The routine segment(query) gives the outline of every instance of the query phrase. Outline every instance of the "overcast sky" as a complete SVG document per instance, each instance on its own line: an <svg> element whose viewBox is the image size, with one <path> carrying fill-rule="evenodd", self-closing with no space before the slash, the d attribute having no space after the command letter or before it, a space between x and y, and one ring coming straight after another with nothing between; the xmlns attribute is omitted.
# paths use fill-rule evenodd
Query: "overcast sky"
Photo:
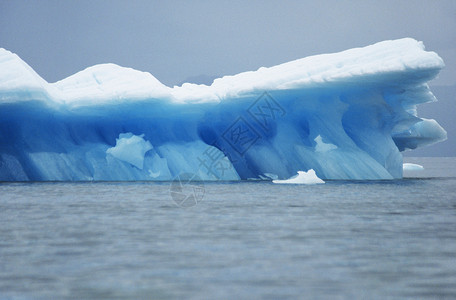
<svg viewBox="0 0 456 300"><path fill-rule="evenodd" d="M0 46L16 53L49 82L57 81L94 64L110 62L151 73L166 85L173 85L198 75L228 75L281 63L315 54L335 52L350 48L368 45L383 40L410 37L423 41L427 50L436 51L444 60L447 66L432 86L445 86L456 85L456 1L399 1L244 1L92 1L65 1L61 0L47 1L0 0Z"/></svg>

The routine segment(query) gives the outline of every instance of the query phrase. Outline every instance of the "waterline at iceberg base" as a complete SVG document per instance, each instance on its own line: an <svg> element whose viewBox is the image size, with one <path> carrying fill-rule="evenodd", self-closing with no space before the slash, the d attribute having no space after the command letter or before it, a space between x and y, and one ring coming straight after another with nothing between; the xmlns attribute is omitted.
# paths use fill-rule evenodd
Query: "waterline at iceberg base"
<svg viewBox="0 0 456 300"><path fill-rule="evenodd" d="M112 64L95 65L56 83L48 83L16 55L0 48L0 181L170 180L183 173L193 174L203 180L287 179L300 171L314 170L320 179L393 179L402 177L402 151L446 140L446 132L436 121L419 118L416 108L418 104L436 101L427 84L445 66L437 53L425 51L422 42L407 38L393 41L386 41L362 48L351 49L343 52L309 57L276 66L216 79L211 86L188 84L173 88L165 86L150 74Z"/></svg>

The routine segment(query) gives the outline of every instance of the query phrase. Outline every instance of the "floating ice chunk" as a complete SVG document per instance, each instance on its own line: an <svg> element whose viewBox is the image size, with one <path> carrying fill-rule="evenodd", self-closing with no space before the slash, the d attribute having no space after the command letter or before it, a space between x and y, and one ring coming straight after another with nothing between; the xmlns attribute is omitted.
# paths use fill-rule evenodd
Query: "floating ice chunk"
<svg viewBox="0 0 456 300"><path fill-rule="evenodd" d="M316 142L315 151L318 152L325 152L339 148L335 145L330 143L324 143L320 134L313 140Z"/></svg>
<svg viewBox="0 0 456 300"><path fill-rule="evenodd" d="M297 171L298 175L296 175L288 179L284 180L273 180L273 183L284 184L318 184L325 183L324 181L319 178L318 177L313 169L310 169L310 170L306 172L302 171Z"/></svg>
<svg viewBox="0 0 456 300"><path fill-rule="evenodd" d="M109 154L122 161L128 162L139 169L143 169L145 153L153 148L150 142L144 140L144 134L138 136L131 133L124 133L120 134L118 139L116 139L116 146L106 150L106 153Z"/></svg>
<svg viewBox="0 0 456 300"><path fill-rule="evenodd" d="M424 167L418 164L408 163L404 163L403 166L403 170L406 171L423 171L424 169Z"/></svg>

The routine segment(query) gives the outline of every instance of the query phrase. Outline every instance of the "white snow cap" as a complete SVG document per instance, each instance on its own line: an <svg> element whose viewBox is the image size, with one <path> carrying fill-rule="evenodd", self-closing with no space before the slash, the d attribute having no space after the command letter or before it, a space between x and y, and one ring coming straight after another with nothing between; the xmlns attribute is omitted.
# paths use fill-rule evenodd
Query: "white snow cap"
<svg viewBox="0 0 456 300"><path fill-rule="evenodd" d="M371 82L392 84L400 78L422 82L432 79L444 65L442 60L435 52L425 52L423 43L410 38L386 41L362 48L356 48L337 53L312 56L267 68L263 67L257 70L216 79L211 86L186 83L179 87L170 88L162 84L149 73L121 67L113 64L96 65L53 84L47 83L16 55L4 49L0 49L0 100L13 97L15 93L21 90L42 89L55 102L76 104L80 102L88 105L102 102L145 99L168 99L174 102L216 102L228 98L263 90L294 89L341 83Z"/></svg>
<svg viewBox="0 0 456 300"><path fill-rule="evenodd" d="M39 94L39 97L33 97L41 100L49 97L42 95L47 93L47 89L49 88L49 84L42 78L26 63L15 54L5 49L0 48L0 101L10 99L5 99L10 95L15 95L19 94L21 96L12 98L17 101L30 99L29 94Z"/></svg>

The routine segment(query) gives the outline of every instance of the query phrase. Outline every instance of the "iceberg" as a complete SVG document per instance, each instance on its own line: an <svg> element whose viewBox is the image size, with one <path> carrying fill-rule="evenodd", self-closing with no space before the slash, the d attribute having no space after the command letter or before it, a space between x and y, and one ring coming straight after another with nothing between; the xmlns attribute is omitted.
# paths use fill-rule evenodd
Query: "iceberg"
<svg viewBox="0 0 456 300"><path fill-rule="evenodd" d="M165 86L151 74L112 64L95 65L55 83L48 83L14 53L0 48L0 181L168 180L172 180L181 174L193 174L202 180L232 180L259 179L265 180L289 178L301 170L313 170L320 179L367 180L403 178L402 152L445 140L446 132L436 121L418 117L417 104L437 101L426 83L438 75L445 64L435 52L425 51L423 43L410 38L403 38L339 52L308 57L278 65L216 79L210 86L187 83L172 87Z"/></svg>

